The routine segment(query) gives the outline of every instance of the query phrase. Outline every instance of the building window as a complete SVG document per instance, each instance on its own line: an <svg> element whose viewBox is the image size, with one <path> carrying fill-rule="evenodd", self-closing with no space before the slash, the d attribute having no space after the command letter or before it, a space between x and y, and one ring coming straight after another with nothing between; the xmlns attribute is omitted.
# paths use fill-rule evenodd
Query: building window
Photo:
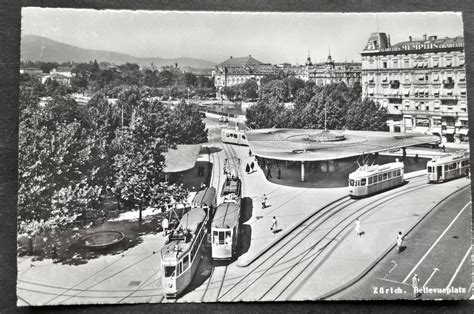
<svg viewBox="0 0 474 314"><path fill-rule="evenodd" d="M433 66L434 68L438 68L439 66L439 59L433 59Z"/></svg>
<svg viewBox="0 0 474 314"><path fill-rule="evenodd" d="M409 59L405 59L404 62L404 66L405 68L409 68Z"/></svg>
<svg viewBox="0 0 474 314"><path fill-rule="evenodd" d="M425 106L425 110L428 111L429 111L429 106Z"/></svg>
<svg viewBox="0 0 474 314"><path fill-rule="evenodd" d="M393 68L398 68L398 60L394 59L396 60L393 60Z"/></svg>
<svg viewBox="0 0 474 314"><path fill-rule="evenodd" d="M397 106L396 104L394 107L395 110L398 110L399 108L398 104Z"/></svg>
<svg viewBox="0 0 474 314"><path fill-rule="evenodd" d="M385 68L386 70L387 66L387 62L385 61L383 61L383 68Z"/></svg>
<svg viewBox="0 0 474 314"><path fill-rule="evenodd" d="M452 59L448 58L450 59L446 59L445 67L446 66L447 67L451 67L452 65Z"/></svg>

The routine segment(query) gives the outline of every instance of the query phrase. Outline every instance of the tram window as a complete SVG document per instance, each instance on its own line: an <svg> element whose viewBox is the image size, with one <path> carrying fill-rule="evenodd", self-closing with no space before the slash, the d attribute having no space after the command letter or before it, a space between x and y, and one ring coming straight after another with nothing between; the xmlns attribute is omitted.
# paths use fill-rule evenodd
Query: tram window
<svg viewBox="0 0 474 314"><path fill-rule="evenodd" d="M175 275L175 267L173 266L165 266L164 269L165 277L170 277Z"/></svg>
<svg viewBox="0 0 474 314"><path fill-rule="evenodd" d="M237 134L233 134L234 138L238 139L236 138L238 138Z"/></svg>
<svg viewBox="0 0 474 314"><path fill-rule="evenodd" d="M382 181L382 177L381 173L378 177L378 180L379 182Z"/></svg>
<svg viewBox="0 0 474 314"><path fill-rule="evenodd" d="M245 141L246 137L245 135L244 135L242 135L242 139L244 139Z"/></svg>
<svg viewBox="0 0 474 314"><path fill-rule="evenodd" d="M352 186L354 186L354 180L352 179L349 180L349 185Z"/></svg>
<svg viewBox="0 0 474 314"><path fill-rule="evenodd" d="M369 177L368 180L368 184L371 185L372 183L372 177Z"/></svg>
<svg viewBox="0 0 474 314"><path fill-rule="evenodd" d="M230 231L226 231L225 234L225 244L231 244L232 242L231 233Z"/></svg>
<svg viewBox="0 0 474 314"><path fill-rule="evenodd" d="M179 262L178 266L177 275L178 276L181 274L183 269L182 268L182 262Z"/></svg>
<svg viewBox="0 0 474 314"><path fill-rule="evenodd" d="M392 178L392 172L388 172L388 177L389 179Z"/></svg>
<svg viewBox="0 0 474 314"><path fill-rule="evenodd" d="M383 173L383 180L387 180L387 173Z"/></svg>
<svg viewBox="0 0 474 314"><path fill-rule="evenodd" d="M448 171L448 165L445 165L444 168L445 171Z"/></svg>
<svg viewBox="0 0 474 314"><path fill-rule="evenodd" d="M374 176L373 179L373 183L377 183L378 179L377 181L377 176Z"/></svg>
<svg viewBox="0 0 474 314"><path fill-rule="evenodd" d="M400 176L401 175L401 171L399 170L397 170L396 173L397 176Z"/></svg>
<svg viewBox="0 0 474 314"><path fill-rule="evenodd" d="M186 270L188 268L189 264L189 257L187 254L183 259L183 270Z"/></svg>
<svg viewBox="0 0 474 314"><path fill-rule="evenodd" d="M224 244L225 242L224 243L225 237L225 232L221 231L220 233L219 231L219 244Z"/></svg>
<svg viewBox="0 0 474 314"><path fill-rule="evenodd" d="M213 231L213 244L218 245L219 243L218 231Z"/></svg>
<svg viewBox="0 0 474 314"><path fill-rule="evenodd" d="M361 186L365 186L366 184L366 178L362 178L364 179L361 179Z"/></svg>

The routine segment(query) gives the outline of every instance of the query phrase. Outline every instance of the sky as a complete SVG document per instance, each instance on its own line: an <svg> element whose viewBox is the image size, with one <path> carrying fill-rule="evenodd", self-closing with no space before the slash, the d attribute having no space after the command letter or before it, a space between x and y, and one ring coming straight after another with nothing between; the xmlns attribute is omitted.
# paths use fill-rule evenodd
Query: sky
<svg viewBox="0 0 474 314"><path fill-rule="evenodd" d="M462 18L460 13L345 13L254 13L152 11L107 10L40 8L22 8L22 34L31 34L46 37L60 42L88 49L113 51L140 57L157 57L166 58L189 57L219 63L231 57L243 57L249 55L262 62L276 64L286 62L303 65L309 53L313 62L320 62L326 60L329 50L334 61L360 61L360 53L366 44L370 33L378 31L390 34L392 44L408 40L409 35L420 39L424 34L442 37L463 36Z"/></svg>

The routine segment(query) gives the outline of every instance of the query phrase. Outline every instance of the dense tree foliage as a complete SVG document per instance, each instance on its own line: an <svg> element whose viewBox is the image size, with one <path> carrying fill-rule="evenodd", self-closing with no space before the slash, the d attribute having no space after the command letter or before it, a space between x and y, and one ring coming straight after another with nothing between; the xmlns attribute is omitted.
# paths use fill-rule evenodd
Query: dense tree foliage
<svg viewBox="0 0 474 314"><path fill-rule="evenodd" d="M290 128L339 129L348 128L358 130L386 130L387 111L373 101L361 100L361 86L357 84L350 88L343 83L318 86L311 82L306 82L293 78L286 78L282 80L274 80L267 83L261 88L259 102L246 110L247 124L253 128L280 127ZM283 103L293 99L293 106L284 107Z"/></svg>
<svg viewBox="0 0 474 314"><path fill-rule="evenodd" d="M19 183L18 228L20 233L29 232L38 233L76 226L90 226L108 214L102 205L105 197L111 193L137 209L142 209L147 206L160 206L159 202L172 199L179 200L187 194L181 187L165 185L163 171L164 152L178 144L193 144L207 141L207 131L196 108L183 104L171 109L150 97L148 89L134 87L112 90L118 97L117 102L109 101L106 92L97 92L87 104L79 105L69 97L54 93L44 105L40 105L40 97L44 96L44 85L21 85L19 148Z"/></svg>

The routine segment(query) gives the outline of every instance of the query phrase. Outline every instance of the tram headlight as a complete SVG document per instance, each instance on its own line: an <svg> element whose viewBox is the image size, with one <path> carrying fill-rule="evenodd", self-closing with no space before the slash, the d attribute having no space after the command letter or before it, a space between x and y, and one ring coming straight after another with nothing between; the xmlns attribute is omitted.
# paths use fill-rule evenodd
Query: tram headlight
<svg viewBox="0 0 474 314"><path fill-rule="evenodd" d="M168 288L173 288L173 283L169 283L168 286Z"/></svg>

